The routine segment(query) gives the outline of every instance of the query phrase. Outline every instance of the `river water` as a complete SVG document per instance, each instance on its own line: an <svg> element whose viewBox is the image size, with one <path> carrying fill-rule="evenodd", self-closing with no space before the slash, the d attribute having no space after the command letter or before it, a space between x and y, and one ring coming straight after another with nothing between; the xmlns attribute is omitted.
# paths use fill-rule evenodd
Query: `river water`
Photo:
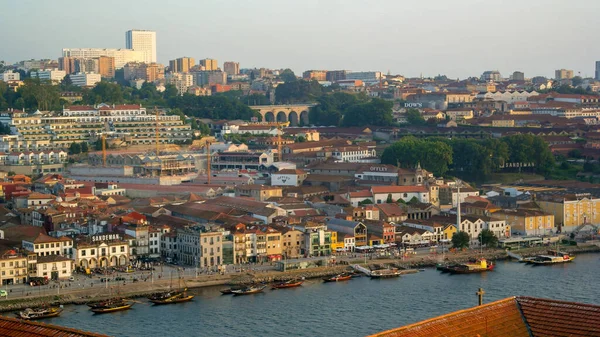
<svg viewBox="0 0 600 337"><path fill-rule="evenodd" d="M163 306L151 306L144 300L128 311L99 315L92 314L86 306L66 306L62 315L44 322L116 336L332 336L363 336L476 305L477 301L476 290L481 287L485 290L484 302L489 302L511 296L523 295L589 303L600 305L600 288L597 281L600 276L600 254L581 254L573 263L550 266L533 266L505 261L499 262L494 272L481 274L459 275L441 274L433 269L395 279L374 280L364 277L341 283L324 283L317 280L308 281L298 288L275 290L267 290L262 294L234 297L230 295L221 295L218 290L223 287L214 287L195 290L197 296L192 302Z"/></svg>

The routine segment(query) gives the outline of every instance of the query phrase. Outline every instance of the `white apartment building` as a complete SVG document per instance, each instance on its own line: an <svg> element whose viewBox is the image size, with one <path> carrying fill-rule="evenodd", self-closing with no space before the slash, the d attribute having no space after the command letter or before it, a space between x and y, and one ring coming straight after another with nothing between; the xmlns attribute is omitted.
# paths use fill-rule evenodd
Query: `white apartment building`
<svg viewBox="0 0 600 337"><path fill-rule="evenodd" d="M52 84L57 84L61 82L66 75L66 72L61 70L45 70L43 71L31 72L31 77L34 78L38 78L41 80L46 80L51 81Z"/></svg>
<svg viewBox="0 0 600 337"><path fill-rule="evenodd" d="M180 73L169 73L167 76L167 83L172 84L177 88L179 94L182 95L188 91L188 89L194 85L194 77L192 74Z"/></svg>
<svg viewBox="0 0 600 337"><path fill-rule="evenodd" d="M74 261L69 258L63 256L57 255L51 255L47 256L38 256L36 261L35 272L35 277L43 277L54 280L63 279L71 277L74 269ZM29 261L30 264L33 261Z"/></svg>
<svg viewBox="0 0 600 337"><path fill-rule="evenodd" d="M126 32L126 48L131 49L136 51L140 51L144 53L144 62L147 63L157 62L156 41L156 32L147 30L130 30Z"/></svg>
<svg viewBox="0 0 600 337"><path fill-rule="evenodd" d="M336 148L332 150L332 157L338 162L362 162L364 158L372 158L376 157L376 150L361 146L348 146Z"/></svg>
<svg viewBox="0 0 600 337"><path fill-rule="evenodd" d="M120 234L114 234L110 233L91 236L89 241L80 241L75 244L74 251L74 257L76 265L83 268L90 268L114 266L127 266L129 263L129 245L127 241L123 239Z"/></svg>
<svg viewBox="0 0 600 337"><path fill-rule="evenodd" d="M85 86L93 86L97 84L97 83L101 81L101 75L97 73L78 73L76 74L72 74L71 73L70 78L73 84L74 85L82 87Z"/></svg>
<svg viewBox="0 0 600 337"><path fill-rule="evenodd" d="M16 72L16 73L11 70L10 70L1 74L0 79L1 80L5 82L12 81L19 81L20 79L20 73Z"/></svg>
<svg viewBox="0 0 600 337"><path fill-rule="evenodd" d="M136 105L114 105L100 104L96 106L73 106L63 109L63 113L38 113L30 114L22 112L14 112L1 121L10 125L13 135L0 137L0 151L9 152L26 151L55 150L67 148L72 142L90 141L91 137L103 133L113 134L125 139L132 144L151 143L156 140L156 128L158 123L159 131L159 143L169 143L189 139L192 135L191 126L185 123L177 116L168 116L161 112L157 117L155 113L147 113L146 108Z"/></svg>
<svg viewBox="0 0 600 337"><path fill-rule="evenodd" d="M64 48L62 51L63 57L86 58L96 58L103 56L113 57L115 61L115 69L123 68L124 65L130 62L145 62L146 54L144 51L133 50L129 49L113 49L91 48Z"/></svg>
<svg viewBox="0 0 600 337"><path fill-rule="evenodd" d="M71 238L64 236L59 238L55 238L44 234L40 234L34 240L22 240L22 247L27 250L34 253L38 256L49 256L54 255L63 256L68 258L72 258L73 252L73 241Z"/></svg>

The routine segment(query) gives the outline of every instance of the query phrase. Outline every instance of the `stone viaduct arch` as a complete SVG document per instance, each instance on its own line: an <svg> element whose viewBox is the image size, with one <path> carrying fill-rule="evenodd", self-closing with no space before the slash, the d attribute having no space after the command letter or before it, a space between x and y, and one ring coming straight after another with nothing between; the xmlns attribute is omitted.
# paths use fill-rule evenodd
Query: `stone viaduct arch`
<svg viewBox="0 0 600 337"><path fill-rule="evenodd" d="M254 110L258 111L262 118L262 121L271 122L277 121L278 122L290 122L290 126L309 125L309 111L311 107L316 106L316 104L312 103L310 104L277 105L249 106Z"/></svg>

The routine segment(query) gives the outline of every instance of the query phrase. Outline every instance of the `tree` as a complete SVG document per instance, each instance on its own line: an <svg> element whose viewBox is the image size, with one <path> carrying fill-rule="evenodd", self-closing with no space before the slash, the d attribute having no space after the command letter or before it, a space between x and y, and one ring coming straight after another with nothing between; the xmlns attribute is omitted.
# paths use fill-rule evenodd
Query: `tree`
<svg viewBox="0 0 600 337"><path fill-rule="evenodd" d="M76 143L74 142L70 144L69 150L69 154L73 154L72 155L81 153L81 147L79 143Z"/></svg>
<svg viewBox="0 0 600 337"><path fill-rule="evenodd" d="M306 142L306 140L304 136L299 136L296 138L296 142L301 143Z"/></svg>
<svg viewBox="0 0 600 337"><path fill-rule="evenodd" d="M569 158L573 158L577 159L582 158L582 154L581 150L577 149L573 149L568 152L568 156Z"/></svg>
<svg viewBox="0 0 600 337"><path fill-rule="evenodd" d="M282 80L287 83L288 82L292 82L297 80L297 78L293 71L291 69L287 68L281 72L279 76L281 80Z"/></svg>
<svg viewBox="0 0 600 337"><path fill-rule="evenodd" d="M470 238L469 234L463 231L459 231L461 232L456 233L453 235L451 240L453 247L458 249L465 248L469 248Z"/></svg>
<svg viewBox="0 0 600 337"><path fill-rule="evenodd" d="M580 86L578 85L582 84L583 80L581 76L575 76L571 79L572 83L572 86L575 87Z"/></svg>
<svg viewBox="0 0 600 337"><path fill-rule="evenodd" d="M342 126L363 126L367 125L386 126L392 125L393 121L392 110L393 103L391 102L376 98L372 98L370 102L355 105L347 109L347 112L343 115Z"/></svg>
<svg viewBox="0 0 600 337"><path fill-rule="evenodd" d="M386 203L393 203L394 201L392 197L392 194L388 194L387 198Z"/></svg>
<svg viewBox="0 0 600 337"><path fill-rule="evenodd" d="M487 247L497 247L498 243L498 239L494 233L491 230L487 229L483 229L479 235L478 239L481 245L485 245Z"/></svg>
<svg viewBox="0 0 600 337"><path fill-rule="evenodd" d="M389 164L393 165L400 164L400 167L409 168L414 168L419 164L424 168L432 172L437 176L443 176L449 170L449 166L453 161L453 148L447 143L437 139L419 139L411 136L404 137L384 150L380 161L385 164Z"/></svg>
<svg viewBox="0 0 600 337"><path fill-rule="evenodd" d="M373 202L369 199L364 199L364 200L359 202L358 204L361 205L373 204Z"/></svg>
<svg viewBox="0 0 600 337"><path fill-rule="evenodd" d="M426 124L425 120L422 116L418 109L411 108L407 110L406 115L407 121L410 125L421 126Z"/></svg>
<svg viewBox="0 0 600 337"><path fill-rule="evenodd" d="M82 142L80 145L81 154L82 153L87 153L89 150L87 142Z"/></svg>

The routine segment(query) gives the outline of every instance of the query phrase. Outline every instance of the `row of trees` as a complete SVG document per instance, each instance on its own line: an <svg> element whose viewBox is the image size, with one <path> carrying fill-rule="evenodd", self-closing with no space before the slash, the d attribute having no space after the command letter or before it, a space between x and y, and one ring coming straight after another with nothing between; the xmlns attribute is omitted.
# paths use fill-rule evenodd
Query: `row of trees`
<svg viewBox="0 0 600 337"><path fill-rule="evenodd" d="M68 153L72 155L77 154L83 153L87 153L89 150L87 142L83 142L79 143L74 142L70 144L70 145Z"/></svg>
<svg viewBox="0 0 600 337"><path fill-rule="evenodd" d="M397 165L410 168L414 167L419 163L426 169L432 171L435 175L442 176L449 171L460 177L467 177L471 180L479 182L485 181L492 173L497 172L507 163L533 163L535 173L546 174L554 167L554 158L546 142L538 136L528 135L512 135L497 139L476 140L472 139L451 139L436 137L421 139L410 136L403 138L384 150L382 157L382 163Z"/></svg>
<svg viewBox="0 0 600 337"><path fill-rule="evenodd" d="M318 105L312 108L309 113L309 118L312 124L321 125L350 126L363 126L368 125L389 126L393 124L392 107L394 103L376 98L370 98L364 94L358 94L358 95L339 92L329 94L325 94L319 97L316 101Z"/></svg>
<svg viewBox="0 0 600 337"><path fill-rule="evenodd" d="M488 229L483 229L479 235L478 240L481 245L492 248L496 248L498 244L498 239L492 231ZM469 234L463 231L461 231L454 234L451 241L454 248L460 249L464 248L468 248L470 244L470 238Z"/></svg>

